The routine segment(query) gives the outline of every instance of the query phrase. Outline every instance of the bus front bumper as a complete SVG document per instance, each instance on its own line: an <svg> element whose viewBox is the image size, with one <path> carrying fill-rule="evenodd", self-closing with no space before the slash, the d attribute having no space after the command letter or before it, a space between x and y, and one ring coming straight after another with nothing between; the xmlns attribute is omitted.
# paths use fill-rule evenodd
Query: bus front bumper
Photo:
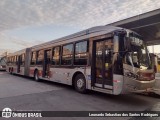
<svg viewBox="0 0 160 120"><path fill-rule="evenodd" d="M131 79L125 79L125 89L127 89L127 91L137 92L140 91L147 91L151 89L155 86L155 78L154 80L146 81L142 81Z"/></svg>

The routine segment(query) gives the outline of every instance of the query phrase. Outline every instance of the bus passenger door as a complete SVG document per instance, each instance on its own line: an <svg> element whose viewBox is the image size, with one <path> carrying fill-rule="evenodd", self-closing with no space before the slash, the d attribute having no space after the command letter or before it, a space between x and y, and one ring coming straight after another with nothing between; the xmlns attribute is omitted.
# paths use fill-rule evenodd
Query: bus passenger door
<svg viewBox="0 0 160 120"><path fill-rule="evenodd" d="M20 69L21 61L21 56L16 56L18 57L17 64L17 73L20 73Z"/></svg>
<svg viewBox="0 0 160 120"><path fill-rule="evenodd" d="M51 49L47 50L45 50L44 53L44 58L43 71L43 77L45 77L49 78L50 67L51 53Z"/></svg>
<svg viewBox="0 0 160 120"><path fill-rule="evenodd" d="M93 44L93 56L92 73L93 77L91 78L93 78L92 85L96 87L105 88L103 89L113 88L111 87L113 84L113 79L112 64L111 60L112 62L112 56L111 52L113 49L113 44L112 39L107 39L109 40L102 40L94 41Z"/></svg>

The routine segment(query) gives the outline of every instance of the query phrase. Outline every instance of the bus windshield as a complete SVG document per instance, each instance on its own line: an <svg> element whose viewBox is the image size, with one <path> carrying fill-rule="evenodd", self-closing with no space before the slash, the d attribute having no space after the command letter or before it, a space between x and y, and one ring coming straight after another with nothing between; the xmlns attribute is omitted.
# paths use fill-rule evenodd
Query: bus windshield
<svg viewBox="0 0 160 120"><path fill-rule="evenodd" d="M131 46L130 51L127 55L128 57L127 56L127 61L128 63L134 65L132 66L140 68L143 67L147 67L147 68L151 66L151 63L148 51L145 45L142 40L136 37L130 37L131 42Z"/></svg>

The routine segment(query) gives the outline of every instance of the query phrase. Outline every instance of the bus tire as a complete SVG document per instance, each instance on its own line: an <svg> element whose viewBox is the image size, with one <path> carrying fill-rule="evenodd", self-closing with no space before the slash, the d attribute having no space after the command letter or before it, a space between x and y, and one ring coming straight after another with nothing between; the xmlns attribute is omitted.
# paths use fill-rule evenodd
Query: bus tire
<svg viewBox="0 0 160 120"><path fill-rule="evenodd" d="M75 86L76 91L80 92L81 93L86 93L87 89L86 91L86 80L84 76L85 75L79 74L75 77L74 87Z"/></svg>
<svg viewBox="0 0 160 120"><path fill-rule="evenodd" d="M39 77L38 70L35 70L34 75L34 80L38 82L40 81Z"/></svg>

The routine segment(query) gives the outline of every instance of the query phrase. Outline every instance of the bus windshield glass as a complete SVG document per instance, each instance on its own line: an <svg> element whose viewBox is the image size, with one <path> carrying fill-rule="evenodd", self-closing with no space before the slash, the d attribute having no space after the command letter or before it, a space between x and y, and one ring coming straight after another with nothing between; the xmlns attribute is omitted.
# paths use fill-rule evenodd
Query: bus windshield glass
<svg viewBox="0 0 160 120"><path fill-rule="evenodd" d="M128 60L127 60L130 65L131 63L134 67L138 67L139 68L143 66L143 67L147 67L147 68L151 66L151 63L148 51L145 45L142 40L143 39L141 39L136 36L132 36L134 35L130 36L129 38L131 41L131 46L130 51L128 55L129 55ZM131 57L131 61L130 59Z"/></svg>

